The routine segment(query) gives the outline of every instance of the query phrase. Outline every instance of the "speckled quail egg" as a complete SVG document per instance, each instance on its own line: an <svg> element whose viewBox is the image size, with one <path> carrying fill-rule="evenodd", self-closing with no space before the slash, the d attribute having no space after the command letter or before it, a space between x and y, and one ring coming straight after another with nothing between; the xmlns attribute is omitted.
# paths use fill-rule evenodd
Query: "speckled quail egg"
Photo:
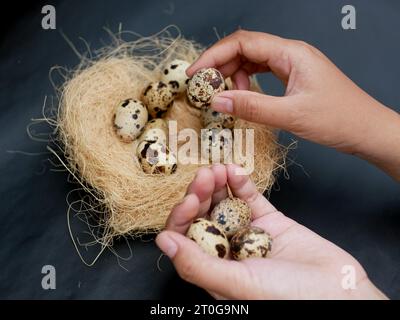
<svg viewBox="0 0 400 320"><path fill-rule="evenodd" d="M148 122L146 125L145 130L156 128L159 128L163 130L164 131L168 131L168 126L167 121L161 118L157 118L149 121Z"/></svg>
<svg viewBox="0 0 400 320"><path fill-rule="evenodd" d="M142 141L137 147L137 156L143 171L149 174L164 174L168 175L174 173L177 168L177 162L175 156L169 152L169 150L165 144L157 142L155 143L146 141Z"/></svg>
<svg viewBox="0 0 400 320"><path fill-rule="evenodd" d="M227 198L223 200L215 206L210 215L210 219L219 225L223 230L229 239L231 237L242 228L248 226L251 220L251 210L247 203L239 198L234 197L232 198Z"/></svg>
<svg viewBox="0 0 400 320"><path fill-rule="evenodd" d="M114 128L118 136L125 142L131 142L139 136L143 131L148 119L148 111L145 105L141 101L133 99L127 99L120 103L117 107L114 116Z"/></svg>
<svg viewBox="0 0 400 320"><path fill-rule="evenodd" d="M150 82L143 92L142 99L143 103L147 106L149 114L150 114L151 118L159 118L172 106L176 93L173 91L171 86L161 81L156 82Z"/></svg>
<svg viewBox="0 0 400 320"><path fill-rule="evenodd" d="M186 90L189 79L185 71L190 65L190 63L186 61L178 59L175 59L166 65L164 69L160 80L167 84L171 85L173 91L178 93L182 93Z"/></svg>
<svg viewBox="0 0 400 320"><path fill-rule="evenodd" d="M225 90L225 82L223 77L221 73L217 70L213 68L204 68L195 73L188 83L187 94L188 99L191 104L195 107L200 108L204 106L209 106L212 98L215 94L221 92Z"/></svg>
<svg viewBox="0 0 400 320"><path fill-rule="evenodd" d="M201 155L203 159L207 159L211 163L230 163L232 159L233 141L232 131L228 129L224 129L220 123L211 123L205 128L201 130Z"/></svg>
<svg viewBox="0 0 400 320"><path fill-rule="evenodd" d="M193 221L187 232L186 236L197 243L201 247L203 251L213 256L221 258L226 258L229 253L229 242L226 236L219 226L213 222L202 218L200 218Z"/></svg>
<svg viewBox="0 0 400 320"><path fill-rule="evenodd" d="M235 118L231 115L218 112L209 107L202 107L201 110L201 117L203 125L204 126L206 126L212 123L220 123L224 129L225 128L232 129L234 126L235 122Z"/></svg>
<svg viewBox="0 0 400 320"><path fill-rule="evenodd" d="M157 142L159 142L163 144L167 144L168 136L168 128L167 124L165 120L160 118L156 118L158 119L153 119L148 122L147 123L141 136L139 137L140 141Z"/></svg>
<svg viewBox="0 0 400 320"><path fill-rule="evenodd" d="M266 258L268 254L271 250L272 244L272 240L271 236L262 229L258 227L253 226L249 226L242 229L237 232L232 238L230 242L231 251L232 257L236 260L241 260L249 258Z"/></svg>

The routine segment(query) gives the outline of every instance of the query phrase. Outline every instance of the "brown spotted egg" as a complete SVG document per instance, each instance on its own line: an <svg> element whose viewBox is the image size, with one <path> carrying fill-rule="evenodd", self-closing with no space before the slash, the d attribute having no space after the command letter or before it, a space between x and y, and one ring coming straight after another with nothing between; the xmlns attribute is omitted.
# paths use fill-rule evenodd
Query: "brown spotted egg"
<svg viewBox="0 0 400 320"><path fill-rule="evenodd" d="M229 242L226 236L219 226L213 222L202 218L200 218L193 221L187 232L186 236L197 243L201 247L203 251L213 256L221 258L227 258L229 251Z"/></svg>
<svg viewBox="0 0 400 320"><path fill-rule="evenodd" d="M171 106L176 95L172 90L171 86L161 81L153 82L148 84L148 85L143 92L142 97L142 101L147 107L151 118L159 118L164 115Z"/></svg>
<svg viewBox="0 0 400 320"><path fill-rule="evenodd" d="M231 115L218 112L209 107L202 107L201 110L201 117L203 125L204 126L206 126L212 123L220 123L224 129L225 128L232 129L234 126L235 122L235 118Z"/></svg>
<svg viewBox="0 0 400 320"><path fill-rule="evenodd" d="M187 94L188 99L191 104L195 107L200 108L204 106L209 106L212 98L215 94L219 93L225 90L225 82L223 77L221 73L217 70L213 68L204 68L195 73L188 83Z"/></svg>
<svg viewBox="0 0 400 320"><path fill-rule="evenodd" d="M168 175L174 173L177 168L177 161L175 156L169 152L169 150L165 144L157 142L156 143L145 141L141 141L137 147L137 156L142 169L145 173L150 174L164 174Z"/></svg>
<svg viewBox="0 0 400 320"><path fill-rule="evenodd" d="M248 226L251 220L251 210L247 203L239 198L234 197L232 198L227 198L223 200L215 206L210 215L210 219L219 225L223 230L229 239L231 237L242 228Z"/></svg>
<svg viewBox="0 0 400 320"><path fill-rule="evenodd" d="M162 74L161 79L164 83L169 84L174 92L180 93L184 92L187 88L187 86L189 79L186 74L186 70L190 65L190 63L186 61L178 59L175 59L166 65L164 69Z"/></svg>
<svg viewBox="0 0 400 320"><path fill-rule="evenodd" d="M268 254L271 250L272 244L272 240L271 236L262 229L258 227L250 226L242 229L235 234L232 238L230 242L231 252L232 257L236 260L241 260L249 258L266 258Z"/></svg>
<svg viewBox="0 0 400 320"><path fill-rule="evenodd" d="M168 128L167 124L165 120L160 118L156 118L158 119L153 119L148 122L147 123L141 136L139 137L140 141L155 142L159 142L163 144L167 144L168 138Z"/></svg>
<svg viewBox="0 0 400 320"><path fill-rule="evenodd" d="M143 131L148 119L148 112L146 107L141 101L133 99L127 99L120 103L117 107L114 116L114 128L118 136L125 142L131 142L139 136Z"/></svg>
<svg viewBox="0 0 400 320"><path fill-rule="evenodd" d="M227 164L232 162L233 138L231 129L224 129L220 123L210 123L207 127L201 130L201 155L203 159L207 160L211 163L223 163Z"/></svg>

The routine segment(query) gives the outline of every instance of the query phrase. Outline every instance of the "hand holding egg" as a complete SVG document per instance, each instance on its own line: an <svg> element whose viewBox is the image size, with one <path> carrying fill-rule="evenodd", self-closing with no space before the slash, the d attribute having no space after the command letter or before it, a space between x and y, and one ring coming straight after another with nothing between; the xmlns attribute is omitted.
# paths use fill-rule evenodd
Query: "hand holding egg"
<svg viewBox="0 0 400 320"><path fill-rule="evenodd" d="M210 168L200 168L195 179L188 188L187 195L188 201L184 201L175 207L167 222L166 230L175 230L196 243L201 249L209 255L226 259L234 259L241 260L249 258L265 258L270 256L272 237L264 230L252 225L252 218L258 214L253 214L254 204L250 205L239 197L248 190L257 193L257 189L247 176L236 176L233 171L239 167L235 165L215 165ZM196 198L200 202L190 205ZM228 194L229 187L233 195Z"/></svg>
<svg viewBox="0 0 400 320"><path fill-rule="evenodd" d="M263 263L274 259L274 253L271 249L272 237L288 226L287 218L282 218L278 215L271 214L271 225L268 212L276 212L275 208L258 192L256 187L249 177L236 175L237 165L222 165L218 164L209 168L203 167L199 169L194 180L188 187L186 195L182 202L176 205L168 218L165 231L160 233L156 241L161 250L172 259L173 264L182 278L204 288L216 297L231 297L228 292L236 292L246 285L249 275L249 270L253 265L262 268Z"/></svg>

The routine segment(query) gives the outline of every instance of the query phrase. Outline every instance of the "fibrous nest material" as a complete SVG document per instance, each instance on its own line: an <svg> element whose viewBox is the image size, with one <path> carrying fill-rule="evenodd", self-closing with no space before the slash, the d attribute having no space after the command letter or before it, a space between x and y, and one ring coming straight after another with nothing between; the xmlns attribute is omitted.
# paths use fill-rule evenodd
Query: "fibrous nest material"
<svg viewBox="0 0 400 320"><path fill-rule="evenodd" d="M196 173L199 165L179 165L176 173L169 175L148 175L143 172L135 155L135 143L129 144L122 142L115 133L112 124L114 109L117 103L128 98L139 99L144 86L151 81L157 81L165 63L176 58L193 62L203 50L200 45L180 36L172 36L168 29L149 37L138 37L132 41L122 41L124 33L113 34L113 44L86 55L80 55L81 63L72 71L56 68L63 75L63 83L57 87L58 109L53 119L47 119L55 128L56 142L62 154L51 149L76 180L90 195L93 212L85 208L84 212L88 215L94 213L103 232L96 235L98 243L110 244L113 237L157 231L163 228L172 207L184 196L186 188ZM251 176L260 192L268 191L274 183L275 172L283 163L282 150L276 142L276 135L271 128L237 119L235 128L253 128L255 136L255 169ZM188 104L187 99L183 96L174 102L173 106L165 118L177 120L178 129L192 128L199 132L201 128L201 119ZM257 83L253 80L251 90L261 91Z"/></svg>

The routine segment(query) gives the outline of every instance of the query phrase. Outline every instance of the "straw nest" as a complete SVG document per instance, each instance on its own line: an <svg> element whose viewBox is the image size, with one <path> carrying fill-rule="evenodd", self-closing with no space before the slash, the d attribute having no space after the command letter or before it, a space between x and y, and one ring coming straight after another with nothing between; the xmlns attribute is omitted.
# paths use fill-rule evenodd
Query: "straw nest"
<svg viewBox="0 0 400 320"><path fill-rule="evenodd" d="M122 143L113 130L112 119L116 104L124 99L131 98L139 98L144 87L148 82L158 80L163 65L172 59L178 58L192 62L198 57L203 48L195 42L187 40L179 36L174 37L166 30L152 37L140 37L133 41L123 41L121 36L115 36L113 45L105 47L93 54L82 56L81 63L74 70L62 73L64 81L61 86L57 86L58 98L58 110L53 120L48 122L55 126L58 146L62 149L61 155L57 152L59 159L72 175L90 195L90 204L92 211L85 209L85 214L95 214L98 224L103 230L97 237L97 241L107 245L114 236L134 235L162 230L171 209L183 196L188 185L196 173L198 165L178 165L176 173L169 175L146 175L142 170L134 152L135 144ZM274 182L274 173L282 164L283 152L276 142L276 136L271 128L237 119L235 128L253 128L255 136L254 170L252 177L260 192L268 191ZM175 101L166 118L177 120L178 129L185 128L201 129L201 123L198 116L189 105L184 96ZM257 84L253 81L252 90L261 91Z"/></svg>

